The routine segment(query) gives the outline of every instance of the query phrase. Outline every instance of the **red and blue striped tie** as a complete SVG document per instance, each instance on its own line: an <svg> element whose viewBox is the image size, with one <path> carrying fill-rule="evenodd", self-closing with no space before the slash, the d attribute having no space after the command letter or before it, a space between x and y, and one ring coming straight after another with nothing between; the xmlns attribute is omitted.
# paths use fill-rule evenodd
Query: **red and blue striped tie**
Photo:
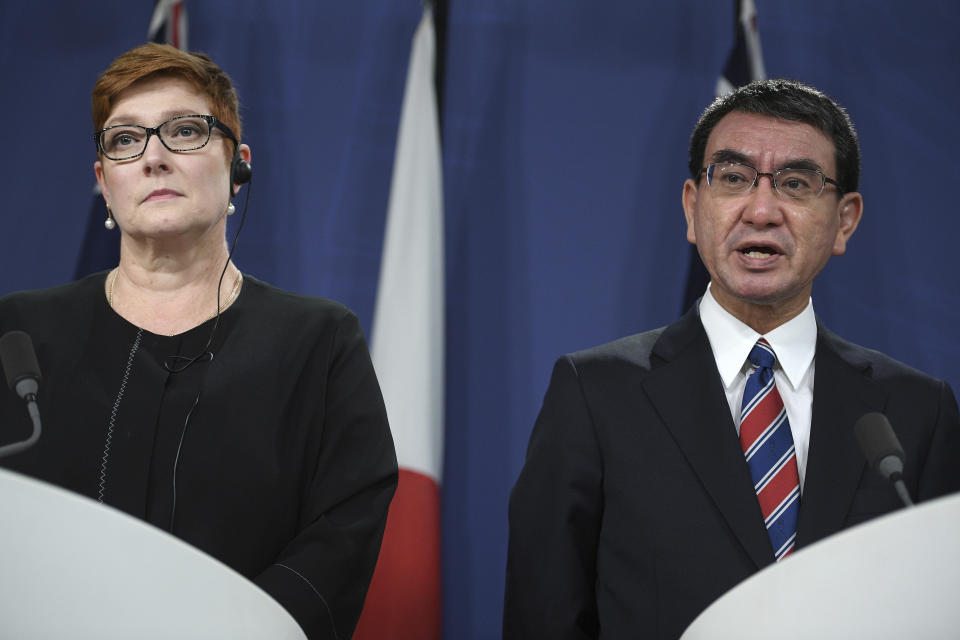
<svg viewBox="0 0 960 640"><path fill-rule="evenodd" d="M800 492L798 470L793 439L783 402L776 386L772 370L776 357L766 339L760 339L750 352L748 359L755 368L747 377L740 420L740 439L777 562L791 553L795 545L799 510Z"/></svg>

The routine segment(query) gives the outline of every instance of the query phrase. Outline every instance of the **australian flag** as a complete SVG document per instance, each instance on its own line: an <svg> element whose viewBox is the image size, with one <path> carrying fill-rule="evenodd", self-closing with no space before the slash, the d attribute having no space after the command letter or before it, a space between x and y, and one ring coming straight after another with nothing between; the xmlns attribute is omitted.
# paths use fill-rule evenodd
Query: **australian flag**
<svg viewBox="0 0 960 640"><path fill-rule="evenodd" d="M169 44L182 50L188 50L187 39L188 32L187 25L187 17L184 0L157 0L148 31L148 39L153 42Z"/></svg>
<svg viewBox="0 0 960 640"><path fill-rule="evenodd" d="M99 185L94 185L93 199L74 275L75 280L92 273L109 269L118 265L120 246L118 229L108 230L103 226L108 214ZM184 0L156 0L154 9L148 30L148 41L170 44L181 49L187 49L187 18Z"/></svg>
<svg viewBox="0 0 960 640"><path fill-rule="evenodd" d="M753 0L735 0L734 6L735 24L735 34L734 45L729 54L726 63L717 83L715 93L717 97L730 93L736 88L755 80L761 80L766 78L757 24L756 8ZM704 292L709 281L710 277L700 258L695 246L690 246L688 275L682 311L688 310Z"/></svg>

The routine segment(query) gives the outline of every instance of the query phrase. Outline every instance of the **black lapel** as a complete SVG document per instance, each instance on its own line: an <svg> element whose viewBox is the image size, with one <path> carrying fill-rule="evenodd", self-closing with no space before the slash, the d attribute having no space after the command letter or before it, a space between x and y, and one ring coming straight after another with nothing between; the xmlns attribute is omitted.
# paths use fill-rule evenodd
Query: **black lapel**
<svg viewBox="0 0 960 640"><path fill-rule="evenodd" d="M799 517L797 547L805 546L842 529L866 464L855 437L853 425L863 414L873 411L883 411L886 399L884 393L872 382L870 362L859 356L860 352L821 326L818 320L818 335L815 362L814 393L809 451Z"/></svg>
<svg viewBox="0 0 960 640"><path fill-rule="evenodd" d="M748 468L745 462L707 336L694 306L692 310L664 331L653 350L653 355L663 361L643 380L643 387L695 473L734 533L758 568L771 564L774 557Z"/></svg>

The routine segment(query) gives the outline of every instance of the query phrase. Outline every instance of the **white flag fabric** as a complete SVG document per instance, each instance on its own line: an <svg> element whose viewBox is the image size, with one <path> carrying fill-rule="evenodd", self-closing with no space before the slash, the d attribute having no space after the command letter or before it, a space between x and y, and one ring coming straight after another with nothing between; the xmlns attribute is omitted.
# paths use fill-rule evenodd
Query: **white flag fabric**
<svg viewBox="0 0 960 640"><path fill-rule="evenodd" d="M427 9L415 35L399 129L371 341L371 355L382 389L401 467L420 472L438 481L441 473L443 438L444 270L441 168L437 108L433 81L435 45L431 12Z"/></svg>
<svg viewBox="0 0 960 640"><path fill-rule="evenodd" d="M400 120L371 339L371 356L383 393L387 413L396 446L400 472L398 488L391 507L378 563L355 635L355 640L428 640L440 638L440 485L443 451L445 313L441 157L438 114L434 78L436 49L432 13L427 7L414 36Z"/></svg>

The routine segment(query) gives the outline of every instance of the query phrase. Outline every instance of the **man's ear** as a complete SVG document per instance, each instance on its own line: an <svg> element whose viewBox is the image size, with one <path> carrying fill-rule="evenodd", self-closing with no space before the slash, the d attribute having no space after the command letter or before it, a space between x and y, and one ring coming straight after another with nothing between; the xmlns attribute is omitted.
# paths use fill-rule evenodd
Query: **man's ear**
<svg viewBox="0 0 960 640"><path fill-rule="evenodd" d="M839 218L839 224L833 248L833 255L841 255L845 252L847 243L855 231L861 219L863 210L863 201L860 192L849 192L842 197L837 206L837 214Z"/></svg>
<svg viewBox="0 0 960 640"><path fill-rule="evenodd" d="M682 204L687 225L687 240L692 244L696 245L695 221L694 213L698 196L698 187L696 182L692 179L688 179L683 183Z"/></svg>

